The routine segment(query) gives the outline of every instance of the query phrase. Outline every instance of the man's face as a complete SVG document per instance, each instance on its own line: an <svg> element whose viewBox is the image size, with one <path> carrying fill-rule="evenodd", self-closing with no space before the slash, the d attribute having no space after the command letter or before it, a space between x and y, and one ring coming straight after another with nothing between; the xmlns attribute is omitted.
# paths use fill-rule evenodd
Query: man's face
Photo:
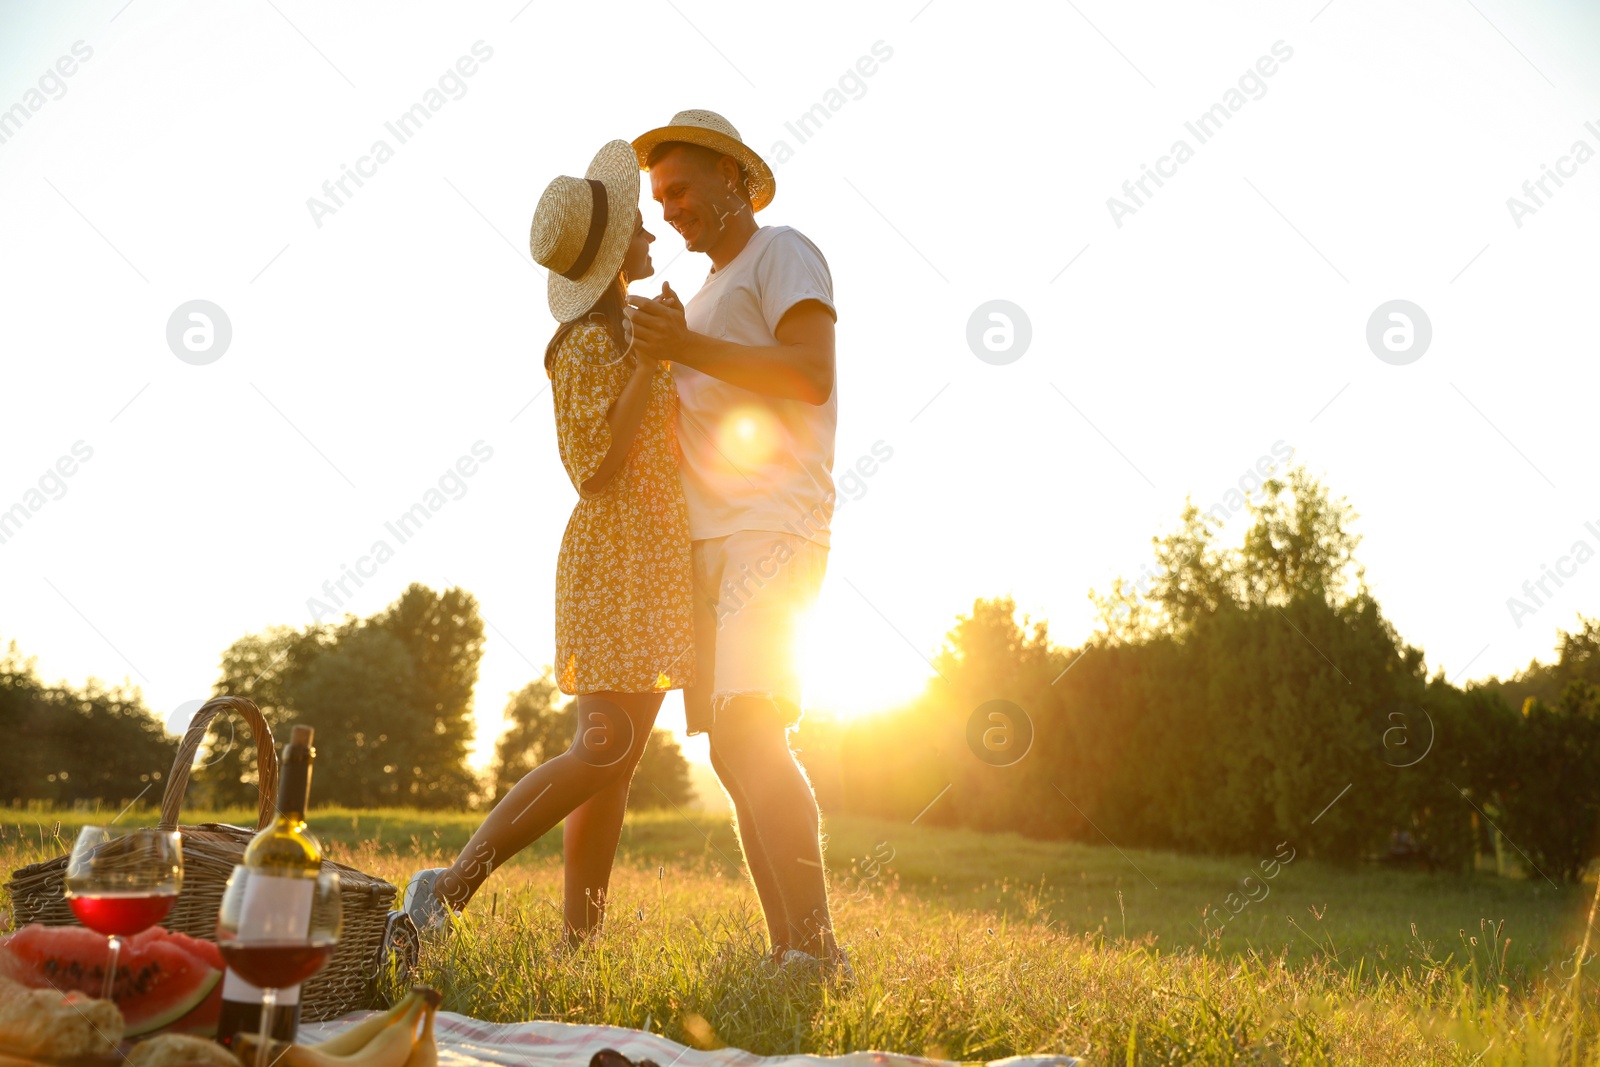
<svg viewBox="0 0 1600 1067"><path fill-rule="evenodd" d="M689 251L707 252L723 235L725 217L734 207L735 194L728 191L729 178L720 172L719 167L697 153L674 149L653 163L649 171L653 198L662 205L664 220L681 234Z"/></svg>

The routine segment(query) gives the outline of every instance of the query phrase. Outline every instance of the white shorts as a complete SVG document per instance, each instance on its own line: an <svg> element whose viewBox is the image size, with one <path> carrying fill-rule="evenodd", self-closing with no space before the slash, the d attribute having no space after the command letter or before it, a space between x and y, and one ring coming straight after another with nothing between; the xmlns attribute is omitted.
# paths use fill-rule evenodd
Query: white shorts
<svg viewBox="0 0 1600 1067"><path fill-rule="evenodd" d="M683 690L688 734L711 731L718 715L736 697L763 697L776 707L786 726L795 726L801 717L801 684L798 643L800 622L819 594L827 562L827 547L785 532L741 531L730 535L692 542L697 683Z"/></svg>

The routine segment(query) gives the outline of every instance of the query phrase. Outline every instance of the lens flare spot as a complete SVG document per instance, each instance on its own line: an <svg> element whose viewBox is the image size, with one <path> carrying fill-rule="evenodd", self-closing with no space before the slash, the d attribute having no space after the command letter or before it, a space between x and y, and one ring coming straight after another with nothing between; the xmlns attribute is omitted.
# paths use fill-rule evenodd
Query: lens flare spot
<svg viewBox="0 0 1600 1067"><path fill-rule="evenodd" d="M780 428L772 413L756 407L739 407L728 413L720 425L718 435L718 447L729 460L740 468L756 467L766 463L779 447Z"/></svg>

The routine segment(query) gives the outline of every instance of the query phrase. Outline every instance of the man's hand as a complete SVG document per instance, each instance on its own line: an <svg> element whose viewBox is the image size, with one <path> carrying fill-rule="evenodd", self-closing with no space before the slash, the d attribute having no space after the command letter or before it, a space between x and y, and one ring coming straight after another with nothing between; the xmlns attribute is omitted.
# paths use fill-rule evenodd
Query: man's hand
<svg viewBox="0 0 1600 1067"><path fill-rule="evenodd" d="M777 345L746 346L693 333L687 328L684 311L675 293L666 284L660 299L629 296L626 312L632 325L634 346L655 359L671 361L764 396L819 405L826 403L834 390L834 319L831 309L818 299L801 300L784 315L774 332Z"/></svg>
<svg viewBox="0 0 1600 1067"><path fill-rule="evenodd" d="M677 360L690 339L683 309L668 286L663 289L663 300L631 296L627 298L630 308L629 317L633 325L634 345L643 347L654 358L660 360ZM672 303L664 302L670 296Z"/></svg>

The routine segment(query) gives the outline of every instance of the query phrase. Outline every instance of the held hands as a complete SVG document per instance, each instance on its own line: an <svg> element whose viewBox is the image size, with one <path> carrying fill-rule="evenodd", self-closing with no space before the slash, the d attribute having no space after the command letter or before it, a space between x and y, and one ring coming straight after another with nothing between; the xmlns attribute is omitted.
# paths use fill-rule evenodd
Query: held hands
<svg viewBox="0 0 1600 1067"><path fill-rule="evenodd" d="M686 325L683 305L669 284L664 284L659 299L629 296L626 313L633 329L633 349L643 361L677 360L688 341L689 332Z"/></svg>

